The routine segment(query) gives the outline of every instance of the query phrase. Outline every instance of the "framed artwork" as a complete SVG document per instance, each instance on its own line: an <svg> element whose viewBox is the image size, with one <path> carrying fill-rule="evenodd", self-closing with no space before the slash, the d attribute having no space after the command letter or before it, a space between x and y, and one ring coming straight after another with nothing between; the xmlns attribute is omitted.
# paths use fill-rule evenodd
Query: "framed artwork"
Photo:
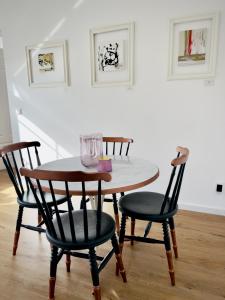
<svg viewBox="0 0 225 300"><path fill-rule="evenodd" d="M129 23L125 24L117 25L94 29L90 30L91 58L91 80L92 86L96 87L103 86L121 85L132 86L133 84L133 63L134 23Z"/></svg>
<svg viewBox="0 0 225 300"><path fill-rule="evenodd" d="M217 44L218 32L218 14L211 14L202 16L170 20L170 41L169 56L168 79L206 78L215 77L216 65Z"/></svg>
<svg viewBox="0 0 225 300"><path fill-rule="evenodd" d="M28 72L28 79L30 87L48 87L64 85L69 85L68 78L67 48L66 41L60 42L47 42L41 43L37 45L31 46L26 46L26 52Z"/></svg>

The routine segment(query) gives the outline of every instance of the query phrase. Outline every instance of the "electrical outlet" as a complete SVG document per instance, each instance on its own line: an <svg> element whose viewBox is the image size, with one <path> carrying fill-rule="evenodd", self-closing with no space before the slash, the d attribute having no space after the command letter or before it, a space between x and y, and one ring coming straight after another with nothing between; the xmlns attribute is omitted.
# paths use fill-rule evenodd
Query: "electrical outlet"
<svg viewBox="0 0 225 300"><path fill-rule="evenodd" d="M208 79L204 80L204 85L207 86L214 86L215 84L215 80L213 79Z"/></svg>
<svg viewBox="0 0 225 300"><path fill-rule="evenodd" d="M223 185L221 184L217 184L216 189L217 192L222 192L223 190Z"/></svg>

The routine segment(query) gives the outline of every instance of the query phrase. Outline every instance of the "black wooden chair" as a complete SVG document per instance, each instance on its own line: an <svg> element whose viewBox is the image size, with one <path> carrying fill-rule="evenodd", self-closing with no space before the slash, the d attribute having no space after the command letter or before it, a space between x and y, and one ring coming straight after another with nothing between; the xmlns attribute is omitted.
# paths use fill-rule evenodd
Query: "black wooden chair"
<svg viewBox="0 0 225 300"><path fill-rule="evenodd" d="M178 253L176 240L174 220L173 217L177 212L178 208L177 204L181 186L186 162L188 158L189 152L188 148L177 147L178 154L176 159L172 160L171 164L173 167L168 186L165 194L163 194L152 192L137 192L131 193L121 198L119 202L119 206L122 213L120 235L119 240L121 252L122 253L123 244L125 238L132 241L138 241L148 243L155 243L164 244L166 251L170 277L172 285L175 285L175 276L174 272L170 241L168 230L168 224L170 228L175 257L178 258ZM147 237L151 227L152 222L162 223L164 240L161 240ZM135 236L134 228L136 219L148 221L148 224L145 231L144 236ZM131 217L133 226L132 227L131 236L125 235L126 219L127 216ZM176 168L180 169L176 172Z"/></svg>
<svg viewBox="0 0 225 300"><path fill-rule="evenodd" d="M130 145L132 142L133 144L133 139L129 138L117 137L103 137L103 153L106 155L113 155L128 156ZM118 201L117 196L116 194L112 194L112 198L106 197L104 198L104 202L113 202L114 214L115 216L116 228L118 235L120 230L120 225L118 209ZM121 196L124 196L124 193L121 193Z"/></svg>
<svg viewBox="0 0 225 300"><path fill-rule="evenodd" d="M49 294L49 299L53 300L56 280L57 264L65 253L67 257L66 262L68 273L70 270L70 256L84 258L88 258L90 262L93 285L93 293L96 300L101 300L101 295L99 281L99 273L106 265L114 253L116 257L120 272L124 282L126 282L126 275L123 264L115 231L115 222L111 216L101 211L101 184L102 180L107 181L111 181L111 175L107 173L84 173L80 171L67 172L59 171L31 170L25 168L21 168L21 174L25 176L30 185L40 211L47 227L46 234L49 241L52 247L52 253L50 265ZM91 181L95 181L98 194L98 201L97 210L87 210L86 205L86 185ZM70 199L71 194L70 190L74 183L79 185L82 192L83 209L79 210L72 210ZM57 204L55 197L54 189L64 194L67 198L68 212L59 215ZM52 217L43 192L42 180L48 184L56 214ZM104 257L96 256L95 247L100 245L111 239L112 245L112 250ZM88 253L81 253L76 250L89 249ZM36 193L36 187L38 187L39 194ZM98 266L97 260L102 261Z"/></svg>
<svg viewBox="0 0 225 300"><path fill-rule="evenodd" d="M19 205L18 214L16 225L16 228L14 236L13 255L16 255L20 233L21 227L39 232L40 233L45 231L45 229L41 227L44 223L41 217L41 215L38 210L38 215L37 226L22 224L22 220L24 208L29 208L36 209L38 208L32 192L30 190L28 185L26 181L24 182L21 177L18 169L22 166L28 166L32 169L38 166L41 164L38 151L38 147L40 147L40 143L36 141L31 142L21 142L8 145L0 149L0 156L2 159L8 173L10 179L15 189L17 196L17 201ZM46 197L47 201L50 208L53 206L53 202L48 193L47 192ZM60 204L66 201L65 197L57 195L57 203Z"/></svg>

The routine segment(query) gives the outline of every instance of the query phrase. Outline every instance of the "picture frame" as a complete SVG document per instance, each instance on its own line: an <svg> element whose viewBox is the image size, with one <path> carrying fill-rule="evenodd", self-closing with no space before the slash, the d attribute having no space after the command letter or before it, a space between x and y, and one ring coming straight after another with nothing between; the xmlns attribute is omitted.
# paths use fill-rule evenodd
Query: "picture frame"
<svg viewBox="0 0 225 300"><path fill-rule="evenodd" d="M30 46L26 46L26 53L28 76L28 82L30 87L46 87L65 86L69 86L68 66L67 49L67 43L64 39L64 41L58 41L44 42L36 45Z"/></svg>
<svg viewBox="0 0 225 300"><path fill-rule="evenodd" d="M129 23L116 25L99 28L95 28L90 30L90 39L91 61L91 86L96 87L122 85L130 87L133 85L133 67L134 45L134 22Z"/></svg>
<svg viewBox="0 0 225 300"><path fill-rule="evenodd" d="M191 79L210 78L215 77L216 71L217 41L218 43L218 31L219 13L212 13L206 15L182 18L174 19L170 20L170 31L169 54L168 80L179 79Z"/></svg>

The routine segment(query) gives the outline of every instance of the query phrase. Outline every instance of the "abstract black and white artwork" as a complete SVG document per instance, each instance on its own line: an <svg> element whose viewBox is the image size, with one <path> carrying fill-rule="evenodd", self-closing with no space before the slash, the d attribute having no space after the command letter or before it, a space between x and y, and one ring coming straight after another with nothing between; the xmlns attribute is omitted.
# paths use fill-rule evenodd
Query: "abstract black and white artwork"
<svg viewBox="0 0 225 300"><path fill-rule="evenodd" d="M124 68L124 41L113 41L109 42L106 42L99 45L97 54L98 56L98 67L99 71L106 72L115 71L119 71Z"/></svg>
<svg viewBox="0 0 225 300"><path fill-rule="evenodd" d="M121 24L99 28L95 28L90 30L90 39L91 61L91 83L93 87L108 86L119 85L123 85L131 87L133 84L133 45L134 37L134 23L127 23L125 24Z"/></svg>

